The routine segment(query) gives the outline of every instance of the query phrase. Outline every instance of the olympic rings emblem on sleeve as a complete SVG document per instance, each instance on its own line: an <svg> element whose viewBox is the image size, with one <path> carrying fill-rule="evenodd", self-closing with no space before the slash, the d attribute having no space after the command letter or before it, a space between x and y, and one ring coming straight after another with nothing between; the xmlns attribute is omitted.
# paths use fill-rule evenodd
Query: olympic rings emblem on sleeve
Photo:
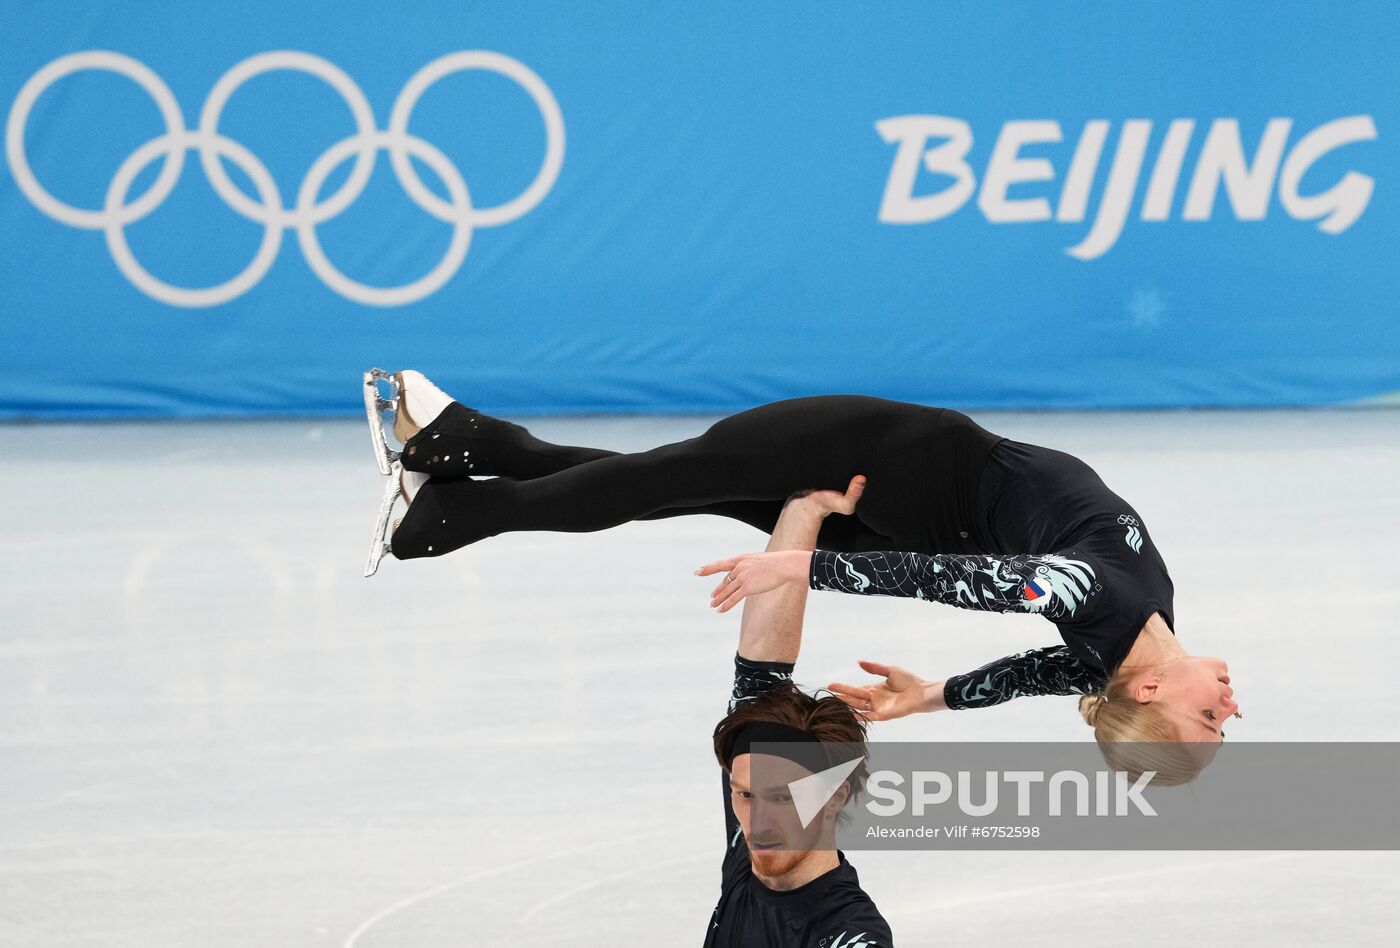
<svg viewBox="0 0 1400 948"><path fill-rule="evenodd" d="M210 307L229 302L257 285L275 261L285 230L294 229L306 262L325 285L343 297L362 304L385 307L402 306L433 294L455 275L465 259L474 228L502 226L530 213L548 194L562 169L565 146L564 122L558 102L544 81L526 65L501 53L479 50L453 52L427 63L410 78L393 103L387 130L378 130L370 104L357 84L335 64L309 53L289 50L264 52L237 63L216 82L202 108L197 129L187 129L181 108L166 83L146 65L119 52L92 50L61 56L38 71L20 89L7 120L5 143L8 162L20 191L40 212L71 227L103 231L112 258L125 277L146 295L175 307ZM152 97L165 123L165 133L137 148L115 172L100 210L75 207L53 197L36 178L24 149L26 123L41 93L64 77L85 70L110 71L135 81ZM535 177L519 195L494 207L474 207L463 174L443 152L407 130L414 108L426 90L445 76L469 70L488 70L512 80L531 96L545 123L546 151ZM153 277L136 258L126 240L124 228L154 212L175 188L189 150L195 150L214 190L234 212L264 227L263 239L251 263L232 279L210 288L177 287ZM289 208L267 167L247 148L219 132L219 119L231 96L247 81L266 72L301 71L325 82L343 98L354 120L356 133L330 146L311 164ZM316 227L342 213L365 190L380 150L388 152L391 167L404 192L425 212L453 227L451 241L441 260L424 276L398 287L375 287L354 281L332 265L317 239ZM129 189L138 175L157 159L164 164L146 193L128 203ZM443 181L449 200L443 200L423 183L410 158L420 159ZM234 184L221 162L225 159L240 167L252 182L259 199L251 199ZM339 165L354 160L349 176L334 193L322 199L321 188Z"/></svg>

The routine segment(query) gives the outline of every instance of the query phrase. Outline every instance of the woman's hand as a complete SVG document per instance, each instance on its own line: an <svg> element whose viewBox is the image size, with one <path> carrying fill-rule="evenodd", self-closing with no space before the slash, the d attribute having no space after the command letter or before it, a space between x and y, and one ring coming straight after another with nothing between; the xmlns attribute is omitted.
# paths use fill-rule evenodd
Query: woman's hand
<svg viewBox="0 0 1400 948"><path fill-rule="evenodd" d="M812 552L807 550L789 550L777 552L744 554L708 564L697 571L697 575L705 576L723 572L725 577L713 591L710 605L722 613L728 611L748 596L769 592L789 582L808 582Z"/></svg>
<svg viewBox="0 0 1400 948"><path fill-rule="evenodd" d="M861 660L860 667L870 674L883 676L885 680L865 687L839 683L831 683L828 689L848 705L873 721L891 720L914 713L944 710L947 706L943 697L943 682L927 681L902 668Z"/></svg>

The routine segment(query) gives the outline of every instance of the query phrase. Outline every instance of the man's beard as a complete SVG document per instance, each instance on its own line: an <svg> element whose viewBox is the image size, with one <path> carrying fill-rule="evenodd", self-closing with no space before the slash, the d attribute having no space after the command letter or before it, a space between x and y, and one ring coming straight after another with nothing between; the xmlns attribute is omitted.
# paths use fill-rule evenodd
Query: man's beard
<svg viewBox="0 0 1400 948"><path fill-rule="evenodd" d="M792 871L810 855L810 851L776 850L755 851L751 849L749 853L753 871L758 875L771 878L782 876Z"/></svg>

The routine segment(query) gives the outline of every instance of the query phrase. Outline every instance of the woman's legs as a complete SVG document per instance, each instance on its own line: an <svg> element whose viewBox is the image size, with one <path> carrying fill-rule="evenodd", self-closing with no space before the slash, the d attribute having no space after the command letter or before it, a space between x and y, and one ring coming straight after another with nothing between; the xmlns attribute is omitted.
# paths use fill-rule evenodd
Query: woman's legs
<svg viewBox="0 0 1400 948"><path fill-rule="evenodd" d="M550 443L538 438L522 426L489 416L455 401L424 430L406 443L402 459L406 469L445 480L463 479L473 475L506 477L523 481L546 476L589 462L619 455L615 451ZM765 533L772 533L784 501L723 501L694 507L671 507L641 516L638 520L657 520L689 515L706 514L739 520ZM882 548L889 544L869 533L852 517L832 516L824 523L822 533L823 548L843 551Z"/></svg>
<svg viewBox="0 0 1400 948"><path fill-rule="evenodd" d="M828 396L773 403L723 419L699 437L632 455L547 445L518 427L465 409L428 426L405 447L405 466L436 475L419 493L393 538L394 554L401 558L438 555L498 533L525 530L592 532L636 519L695 513L721 513L770 530L784 498L799 489L843 489L854 474L866 474L871 483L856 517L830 531L844 545L916 537L904 524L919 518L928 486L923 480L925 454L918 437L938 417L938 410L859 396ZM480 471L473 458L494 453L493 468L510 458L515 470L560 468L525 481L502 476L490 481L442 480L438 473L459 477Z"/></svg>
<svg viewBox="0 0 1400 948"><path fill-rule="evenodd" d="M587 462L613 456L618 452L583 447L556 445L538 439L522 426L483 414L455 401L416 435L406 442L400 460L405 469L444 479L461 479L476 475L530 479L547 476Z"/></svg>

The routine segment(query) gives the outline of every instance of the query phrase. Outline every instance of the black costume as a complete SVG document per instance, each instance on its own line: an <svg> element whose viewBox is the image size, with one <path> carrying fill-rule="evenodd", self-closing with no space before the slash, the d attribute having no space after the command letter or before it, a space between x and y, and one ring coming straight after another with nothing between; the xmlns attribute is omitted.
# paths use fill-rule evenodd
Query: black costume
<svg viewBox="0 0 1400 948"><path fill-rule="evenodd" d="M798 489L844 489L853 475L866 474L869 483L853 517L829 516L820 531L811 577L813 588L925 598L976 610L1037 612L1056 624L1066 645L1026 652L946 680L945 693L950 708L983 707L1023 695L1083 693L1103 686L1154 611L1172 625L1172 583L1139 515L1081 461L1064 453L1000 438L957 412L861 396L825 396L772 403L722 419L699 437L633 454L551 445L510 424L455 403L404 447L404 468L431 474L392 538L393 553L400 558L440 555L489 536L519 530L591 532L634 520L709 513L736 518L771 533L785 499ZM493 475L495 480L471 481L470 475Z"/></svg>
<svg viewBox="0 0 1400 948"><path fill-rule="evenodd" d="M819 550L812 556L811 587L870 595L906 596L986 611L1038 613L1055 623L1066 645L1038 649L1001 659L970 673L947 678L943 692L949 708L983 707L1030 694L1084 694L1102 687L1127 654L1150 615L1160 611L1169 627L1173 627L1173 588L1165 566L1136 512L1108 489L1087 464L1062 452L1002 439L992 450L982 477L979 494L984 528L995 549L1024 551L1013 554L956 555L879 552L839 553Z"/></svg>
<svg viewBox="0 0 1400 948"><path fill-rule="evenodd" d="M861 889L856 871L840 852L838 867L794 890L772 891L752 874L748 850L732 806L728 775L723 774L723 792L727 848L722 867L721 894L710 921L704 943L707 948L888 948L893 944L889 927L868 895ZM789 680L794 666L789 663L748 661L736 655L734 685L730 707L761 694L777 682Z"/></svg>

